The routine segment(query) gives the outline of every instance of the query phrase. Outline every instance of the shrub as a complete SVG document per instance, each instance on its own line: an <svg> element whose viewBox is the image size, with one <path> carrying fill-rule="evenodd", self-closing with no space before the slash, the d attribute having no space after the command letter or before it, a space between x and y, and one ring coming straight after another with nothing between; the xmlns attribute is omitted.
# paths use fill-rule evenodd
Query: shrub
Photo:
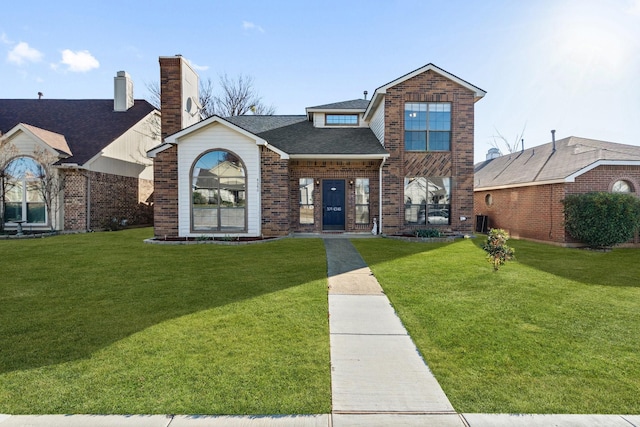
<svg viewBox="0 0 640 427"><path fill-rule="evenodd" d="M514 259L514 249L509 247L506 243L509 238L509 233L502 229L491 229L488 235L487 241L483 248L488 254L487 257L488 261L493 264L494 271L499 270L500 266L504 265L508 261Z"/></svg>
<svg viewBox="0 0 640 427"><path fill-rule="evenodd" d="M441 237L441 232L437 229L417 229L419 230L415 230L415 233L416 237L421 238L436 238Z"/></svg>
<svg viewBox="0 0 640 427"><path fill-rule="evenodd" d="M565 228L570 236L584 243L593 248L606 248L629 241L640 227L640 199L630 194L595 192L567 196L564 201Z"/></svg>

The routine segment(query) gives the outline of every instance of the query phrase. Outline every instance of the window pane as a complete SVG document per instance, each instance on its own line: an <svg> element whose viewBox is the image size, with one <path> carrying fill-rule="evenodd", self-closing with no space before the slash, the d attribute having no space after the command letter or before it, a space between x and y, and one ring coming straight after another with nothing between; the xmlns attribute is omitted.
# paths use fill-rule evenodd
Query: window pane
<svg viewBox="0 0 640 427"><path fill-rule="evenodd" d="M369 178L356 178L356 204L369 204Z"/></svg>
<svg viewBox="0 0 640 427"><path fill-rule="evenodd" d="M451 121L450 104L429 104L429 130L450 130L451 125Z"/></svg>
<svg viewBox="0 0 640 427"><path fill-rule="evenodd" d="M426 132L419 132L405 131L405 149L408 151L425 151L427 146L426 141Z"/></svg>
<svg viewBox="0 0 640 427"><path fill-rule="evenodd" d="M243 231L246 226L245 212L246 204L246 182L244 166L239 158L233 154L225 151L217 150L205 154L198 159L193 169L192 184L192 203L193 229L199 231Z"/></svg>
<svg viewBox="0 0 640 427"><path fill-rule="evenodd" d="M439 132L441 131L436 132L430 131L429 134L429 151L450 151L450 132Z"/></svg>
<svg viewBox="0 0 640 427"><path fill-rule="evenodd" d="M327 114L325 117L327 125L358 125L358 114L346 114L342 115L334 114Z"/></svg>
<svg viewBox="0 0 640 427"><path fill-rule="evenodd" d="M18 221L22 221L22 203L9 202L5 204L5 219L4 217L5 222Z"/></svg>
<svg viewBox="0 0 640 427"><path fill-rule="evenodd" d="M612 188L612 192L621 193L631 193L632 191L632 187L630 183L624 180L619 180L614 183Z"/></svg>
<svg viewBox="0 0 640 427"><path fill-rule="evenodd" d="M299 217L300 224L314 224L314 178L299 178L299 190L300 194L299 203L300 204Z"/></svg>
<svg viewBox="0 0 640 427"><path fill-rule="evenodd" d="M369 206L367 205L358 205L360 206L356 206L356 223L361 224L369 224Z"/></svg>
<svg viewBox="0 0 640 427"><path fill-rule="evenodd" d="M427 179L423 177L418 177L414 178L405 178L404 198L405 202L405 223L413 225L422 224L426 224L426 208L427 186Z"/></svg>
<svg viewBox="0 0 640 427"><path fill-rule="evenodd" d="M27 203L27 223L45 223L45 203Z"/></svg>

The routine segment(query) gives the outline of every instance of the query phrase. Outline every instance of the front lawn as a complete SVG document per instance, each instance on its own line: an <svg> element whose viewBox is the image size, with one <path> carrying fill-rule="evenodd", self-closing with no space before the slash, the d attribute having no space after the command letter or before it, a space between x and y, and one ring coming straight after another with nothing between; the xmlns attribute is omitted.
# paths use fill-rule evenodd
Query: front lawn
<svg viewBox="0 0 640 427"><path fill-rule="evenodd" d="M0 413L179 414L290 414L329 413L331 408L329 345L327 313L326 260L321 239L290 239L247 246L191 245L150 245L142 242L153 233L149 228L124 231L60 236L42 239L0 241Z"/></svg>
<svg viewBox="0 0 640 427"><path fill-rule="evenodd" d="M479 238L448 244L409 243L387 239L354 240L353 243L370 266L454 407L458 412L505 413L603 413L640 414L640 252L635 249L617 249L608 253L562 248L522 241L508 241L516 250L516 261L509 262L495 274L479 246L485 241Z"/></svg>

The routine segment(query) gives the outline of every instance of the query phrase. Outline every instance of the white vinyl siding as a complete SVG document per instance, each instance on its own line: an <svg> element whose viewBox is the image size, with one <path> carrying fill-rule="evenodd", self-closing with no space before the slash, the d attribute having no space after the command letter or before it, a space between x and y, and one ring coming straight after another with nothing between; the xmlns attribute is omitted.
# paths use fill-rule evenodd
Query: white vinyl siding
<svg viewBox="0 0 640 427"><path fill-rule="evenodd" d="M240 158L246 167L246 184L247 232L238 234L223 233L227 236L260 236L261 232L260 223L260 153L256 141L219 123L215 123L178 140L178 185L179 209L178 213L179 231L179 237L198 237L204 233L191 232L191 169L195 161L205 152L216 149L231 152Z"/></svg>
<svg viewBox="0 0 640 427"><path fill-rule="evenodd" d="M369 124L370 127L373 132L382 145L384 146L384 133L385 129L384 112L384 102L381 102L375 111L373 115Z"/></svg>

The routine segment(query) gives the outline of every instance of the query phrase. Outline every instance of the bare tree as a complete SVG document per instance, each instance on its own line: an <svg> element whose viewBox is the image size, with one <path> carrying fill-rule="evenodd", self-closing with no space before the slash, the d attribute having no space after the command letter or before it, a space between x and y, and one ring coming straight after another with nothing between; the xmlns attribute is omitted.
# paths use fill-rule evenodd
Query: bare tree
<svg viewBox="0 0 640 427"><path fill-rule="evenodd" d="M249 113L264 115L273 115L275 112L275 107L265 105L262 100L253 87L253 77L241 74L235 79L229 78L227 74L222 74L219 79L221 90L221 94L214 97L214 113L223 117L230 116L237 116Z"/></svg>
<svg viewBox="0 0 640 427"><path fill-rule="evenodd" d="M507 153L514 153L519 150L519 146L522 142L526 127L525 123L521 132L517 134L512 144L511 142L496 129L497 135L492 136L493 140L491 146L497 149L502 153L504 148Z"/></svg>
<svg viewBox="0 0 640 427"><path fill-rule="evenodd" d="M240 74L237 78L230 78L226 73L219 77L220 94L214 94L215 87L210 77L205 80L200 80L199 89L199 101L201 108L200 112L203 118L207 118L215 114L223 117L249 114L262 115L273 115L275 112L275 107L265 105L253 86L253 77ZM146 87L151 96L149 102L160 110L160 104L161 90L158 82L147 83Z"/></svg>
<svg viewBox="0 0 640 427"><path fill-rule="evenodd" d="M4 226L6 194L13 188L14 184L9 178L8 169L11 162L14 158L18 156L18 148L0 133L0 231L4 230Z"/></svg>
<svg viewBox="0 0 640 427"><path fill-rule="evenodd" d="M38 164L36 174L37 181L34 188L41 196L47 211L47 225L53 230L54 226L52 221L54 217L58 212L60 208L60 202L59 197L62 193L64 189L64 176L55 165L58 159L58 157L51 153L40 148L36 148L33 153L33 157Z"/></svg>

